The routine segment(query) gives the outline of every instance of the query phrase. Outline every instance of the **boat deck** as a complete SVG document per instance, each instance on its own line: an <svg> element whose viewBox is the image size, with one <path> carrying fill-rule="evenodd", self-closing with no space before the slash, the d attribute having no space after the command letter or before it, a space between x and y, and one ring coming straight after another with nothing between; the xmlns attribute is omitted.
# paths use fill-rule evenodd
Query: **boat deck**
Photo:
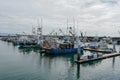
<svg viewBox="0 0 120 80"><path fill-rule="evenodd" d="M112 57L119 56L120 54L120 53L112 53L108 54L104 54L100 57L91 59L86 60L82 60L82 59L78 61L74 61L78 63L83 63L92 61L104 59Z"/></svg>

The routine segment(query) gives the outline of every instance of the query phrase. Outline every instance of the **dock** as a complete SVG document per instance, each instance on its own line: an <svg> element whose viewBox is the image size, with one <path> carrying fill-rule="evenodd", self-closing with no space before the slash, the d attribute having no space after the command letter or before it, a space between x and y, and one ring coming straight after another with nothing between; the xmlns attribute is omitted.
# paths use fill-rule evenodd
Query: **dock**
<svg viewBox="0 0 120 80"><path fill-rule="evenodd" d="M84 50L92 51L104 53L111 53L111 51L107 51L99 49L94 49L88 48L84 48Z"/></svg>
<svg viewBox="0 0 120 80"><path fill-rule="evenodd" d="M111 53L109 54L103 54L101 57L89 59L88 60L84 60L80 59L79 61L74 61L77 63L81 63L79 64L88 62L92 61L104 59L112 57L119 56L120 54L120 53Z"/></svg>

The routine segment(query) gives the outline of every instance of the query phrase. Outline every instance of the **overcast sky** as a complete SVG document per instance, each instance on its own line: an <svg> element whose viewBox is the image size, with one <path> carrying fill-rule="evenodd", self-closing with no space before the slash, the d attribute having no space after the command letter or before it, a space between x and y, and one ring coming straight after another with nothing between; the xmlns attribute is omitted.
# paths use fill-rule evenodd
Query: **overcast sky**
<svg viewBox="0 0 120 80"><path fill-rule="evenodd" d="M20 33L24 32L28 33L28 34L32 32L32 26L35 27L37 26L37 19L43 18L43 33L46 34L50 33L53 29L58 30L60 27L65 33L67 26L66 27L67 22L67 18L68 20L69 26L73 26L73 19L74 17L76 26L75 24L79 34L80 31L87 32L86 36L87 35L96 36L94 35L103 36L120 36L118 32L119 29L120 31L120 0L0 0L0 33ZM78 25L78 29L77 27Z"/></svg>

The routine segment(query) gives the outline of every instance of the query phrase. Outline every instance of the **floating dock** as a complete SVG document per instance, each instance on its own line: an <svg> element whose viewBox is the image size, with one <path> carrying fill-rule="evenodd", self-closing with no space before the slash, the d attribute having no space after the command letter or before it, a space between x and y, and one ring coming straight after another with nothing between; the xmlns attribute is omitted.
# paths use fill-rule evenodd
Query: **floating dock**
<svg viewBox="0 0 120 80"><path fill-rule="evenodd" d="M84 60L80 59L79 61L75 61L75 62L80 63L84 63L92 61L104 59L112 57L119 56L120 54L120 53L112 53L108 54L103 54L101 57L89 59L88 60Z"/></svg>
<svg viewBox="0 0 120 80"><path fill-rule="evenodd" d="M107 51L99 49L94 49L88 48L84 48L84 50L92 51L105 53L111 53L111 51Z"/></svg>

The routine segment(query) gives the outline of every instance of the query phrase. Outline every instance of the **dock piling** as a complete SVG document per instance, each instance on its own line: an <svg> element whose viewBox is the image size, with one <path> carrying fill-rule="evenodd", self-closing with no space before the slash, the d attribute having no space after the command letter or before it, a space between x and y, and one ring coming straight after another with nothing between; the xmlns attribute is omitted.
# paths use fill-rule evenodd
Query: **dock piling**
<svg viewBox="0 0 120 80"><path fill-rule="evenodd" d="M113 52L116 52L116 47L114 42L113 45Z"/></svg>
<svg viewBox="0 0 120 80"><path fill-rule="evenodd" d="M80 45L78 45L78 50L77 59L79 62L80 58Z"/></svg>

